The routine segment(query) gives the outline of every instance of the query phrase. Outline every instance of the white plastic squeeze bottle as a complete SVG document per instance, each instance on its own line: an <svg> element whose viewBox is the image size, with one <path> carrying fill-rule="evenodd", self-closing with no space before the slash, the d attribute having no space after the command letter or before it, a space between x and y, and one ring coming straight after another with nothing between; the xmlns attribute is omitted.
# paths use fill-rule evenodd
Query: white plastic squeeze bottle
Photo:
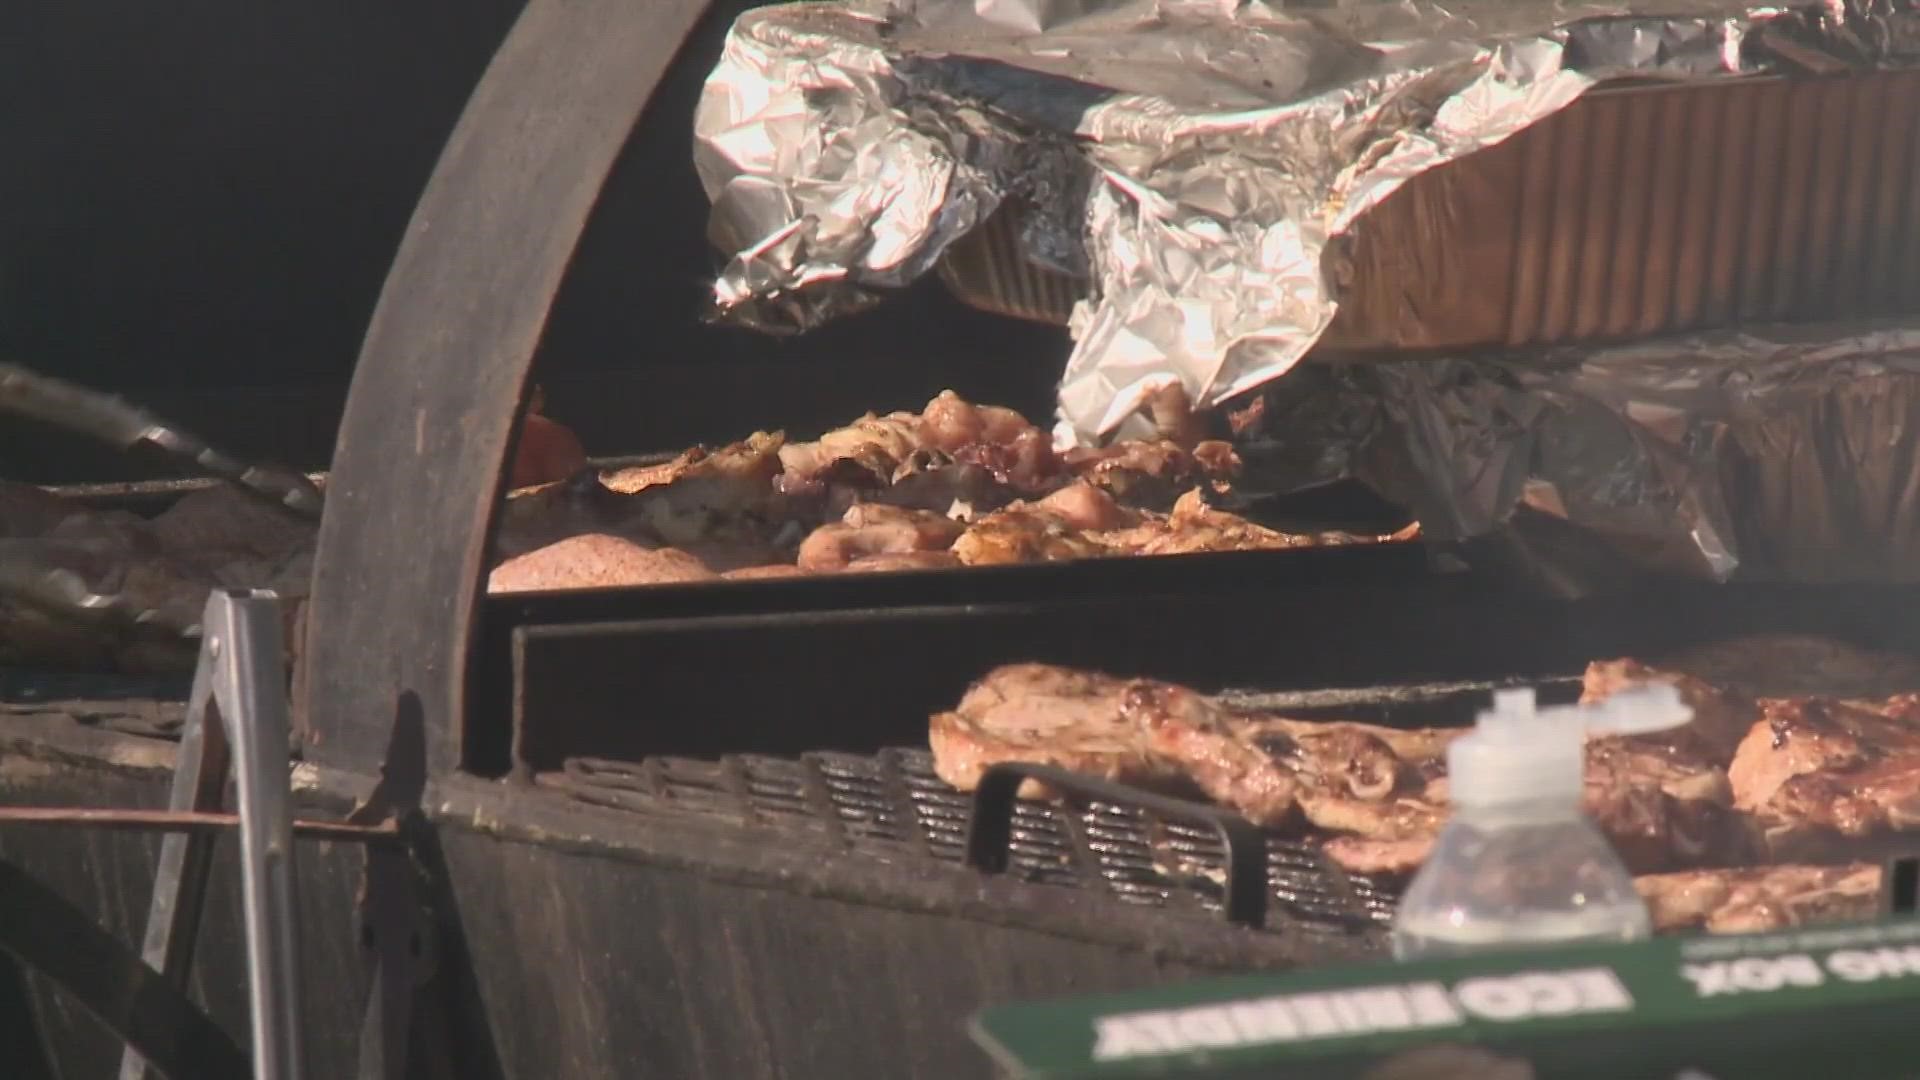
<svg viewBox="0 0 1920 1080"><path fill-rule="evenodd" d="M1448 750L1449 794L1453 810L1430 855L1400 901L1392 934L1394 956L1403 960L1523 946L1635 941L1650 936L1650 918L1631 876L1607 839L1582 810L1585 738L1590 734L1628 735L1668 729L1686 723L1692 715L1671 686L1648 686L1617 694L1597 705L1538 708L1531 688L1496 692L1492 711L1480 714L1474 731L1454 741Z"/></svg>

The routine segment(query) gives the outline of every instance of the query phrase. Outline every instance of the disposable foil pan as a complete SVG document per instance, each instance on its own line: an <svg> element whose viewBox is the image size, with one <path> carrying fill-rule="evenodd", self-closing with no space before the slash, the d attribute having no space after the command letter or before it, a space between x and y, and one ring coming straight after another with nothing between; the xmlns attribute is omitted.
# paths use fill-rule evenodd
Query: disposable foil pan
<svg viewBox="0 0 1920 1080"><path fill-rule="evenodd" d="M1615 84L1598 89L1501 143L1418 175L1362 218L1327 251L1328 276L1338 288L1339 310L1321 345L1352 350L1530 346L1609 341L1751 323L1810 322L1920 310L1920 70L1892 70L1823 78L1771 76L1721 82ZM963 302L996 313L1063 324L1091 283L1021 257L1022 208L1014 202L951 247L938 268L944 281Z"/></svg>
<svg viewBox="0 0 1920 1080"><path fill-rule="evenodd" d="M1637 568L1711 579L1816 583L1920 581L1920 365L1920 323L1911 318L1867 323L1792 324L1692 333L1628 343L1306 366L1303 376L1273 383L1259 436L1243 448L1251 484L1296 488L1342 476L1357 479L1416 514L1429 541L1495 548L1574 592L1601 581L1595 577Z"/></svg>

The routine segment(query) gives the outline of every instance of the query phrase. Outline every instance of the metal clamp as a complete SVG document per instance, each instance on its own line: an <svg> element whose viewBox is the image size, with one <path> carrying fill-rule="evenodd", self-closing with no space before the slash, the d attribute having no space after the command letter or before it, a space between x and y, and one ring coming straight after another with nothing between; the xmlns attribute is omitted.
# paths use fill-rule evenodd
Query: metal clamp
<svg viewBox="0 0 1920 1080"><path fill-rule="evenodd" d="M1020 788L1031 779L1056 790L1115 804L1136 807L1163 818L1211 828L1222 842L1226 865L1223 913L1228 922L1255 928L1264 926L1268 900L1267 852L1265 836L1246 820L1232 813L1193 802L1149 793L1120 783L1090 777L1049 765L1015 762L990 765L977 784L970 815L965 858L968 866L986 873L1003 873L1009 868L1014 816Z"/></svg>
<svg viewBox="0 0 1920 1080"><path fill-rule="evenodd" d="M302 1074L299 991L289 783L290 742L279 604L273 593L222 589L209 596L202 622L204 634L182 735L168 810L176 812L219 811L229 771L235 776L238 801L245 942L247 946L254 1080L299 1080ZM172 833L164 839L142 952L143 960L173 987L185 988L212 857L212 833ZM122 1056L121 1080L145 1080L148 1062L130 1045Z"/></svg>
<svg viewBox="0 0 1920 1080"><path fill-rule="evenodd" d="M1920 854L1889 859L1883 870L1880 907L1882 917L1911 916L1920 913Z"/></svg>

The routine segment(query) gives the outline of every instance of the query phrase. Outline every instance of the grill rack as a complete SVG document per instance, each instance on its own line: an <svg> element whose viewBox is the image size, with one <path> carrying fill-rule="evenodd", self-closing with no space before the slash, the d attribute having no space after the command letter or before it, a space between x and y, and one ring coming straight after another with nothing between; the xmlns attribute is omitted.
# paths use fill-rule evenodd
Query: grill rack
<svg viewBox="0 0 1920 1080"><path fill-rule="evenodd" d="M972 798L937 778L926 750L891 747L872 756L821 751L790 758L735 754L711 761L657 756L637 763L571 757L557 774L543 774L538 781L587 804L649 815L700 816L745 828L778 831L783 838L893 862L928 859L956 867L963 863ZM1073 807L1021 799L1015 811L1008 872L1030 883L1104 891L1122 903L1159 908L1181 917L1220 918L1226 859L1217 836L1208 829L1157 818L1134 807L1098 800ZM1395 891L1380 881L1343 872L1308 843L1292 838L1268 836L1269 931L1344 933L1382 933L1394 913Z"/></svg>

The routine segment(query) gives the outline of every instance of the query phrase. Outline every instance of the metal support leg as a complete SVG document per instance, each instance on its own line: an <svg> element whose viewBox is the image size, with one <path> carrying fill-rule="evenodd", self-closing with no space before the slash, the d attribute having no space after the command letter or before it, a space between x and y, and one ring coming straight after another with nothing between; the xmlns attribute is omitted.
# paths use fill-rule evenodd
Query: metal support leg
<svg viewBox="0 0 1920 1080"><path fill-rule="evenodd" d="M184 991L197 936L216 837L210 833L168 833L163 840L142 950L142 959L173 989ZM177 812L205 812L221 810L229 765L228 744L221 723L205 723L213 688L211 659L203 649L194 677L186 718L181 735L168 809ZM149 1070L144 1058L130 1046L123 1053L119 1080L148 1080Z"/></svg>
<svg viewBox="0 0 1920 1080"><path fill-rule="evenodd" d="M209 597L203 620L203 640L169 806L176 810L217 810L225 784L230 747L238 800L245 941L247 945L254 1073L256 1080L300 1080L302 1073L298 968L289 785L290 738L282 659L284 654L278 600L268 592L217 591ZM210 862L210 837L174 834L165 841L145 938L144 959L173 986L184 988ZM122 1061L121 1080L144 1080L146 1065L130 1047Z"/></svg>

